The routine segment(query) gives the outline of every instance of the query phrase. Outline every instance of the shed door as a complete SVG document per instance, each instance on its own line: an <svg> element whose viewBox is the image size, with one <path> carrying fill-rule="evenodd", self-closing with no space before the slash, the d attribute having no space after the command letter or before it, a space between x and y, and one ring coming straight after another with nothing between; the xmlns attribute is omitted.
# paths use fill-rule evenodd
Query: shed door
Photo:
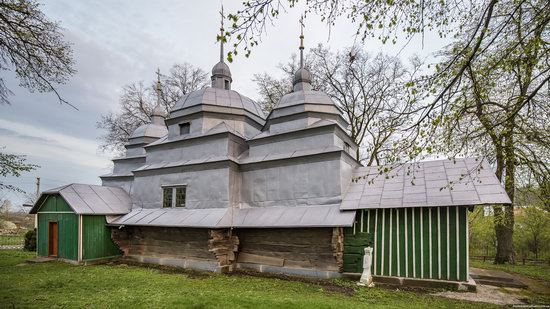
<svg viewBox="0 0 550 309"><path fill-rule="evenodd" d="M56 222L51 222L50 220L49 224L48 233L48 255L51 256L58 256L58 223Z"/></svg>

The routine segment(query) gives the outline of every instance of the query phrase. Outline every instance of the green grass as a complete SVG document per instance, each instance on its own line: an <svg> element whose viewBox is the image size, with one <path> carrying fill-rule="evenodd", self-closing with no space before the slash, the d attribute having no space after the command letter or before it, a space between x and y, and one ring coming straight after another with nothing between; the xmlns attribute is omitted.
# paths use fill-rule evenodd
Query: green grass
<svg viewBox="0 0 550 309"><path fill-rule="evenodd" d="M24 242L24 235L0 235L0 246L3 245L22 245Z"/></svg>
<svg viewBox="0 0 550 309"><path fill-rule="evenodd" d="M531 278L545 281L550 282L550 266L538 264L538 265L533 264L523 265L509 265L511 264L497 265L493 264L492 261L470 260L470 266L473 267L488 269L499 270L513 274L518 274L526 276Z"/></svg>
<svg viewBox="0 0 550 309"><path fill-rule="evenodd" d="M52 308L77 308L82 307L105 308L115 307L132 308L171 308L175 307L200 308L427 308L477 308L490 305L452 300L430 295L425 292L397 291L380 288L358 288L354 283L343 281L331 281L303 282L244 275L221 275L157 269L138 266L112 265L78 266L57 262L34 264L22 264L24 260L29 258L33 255L22 251L2 250L0 254L0 308L22 308L29 307Z"/></svg>

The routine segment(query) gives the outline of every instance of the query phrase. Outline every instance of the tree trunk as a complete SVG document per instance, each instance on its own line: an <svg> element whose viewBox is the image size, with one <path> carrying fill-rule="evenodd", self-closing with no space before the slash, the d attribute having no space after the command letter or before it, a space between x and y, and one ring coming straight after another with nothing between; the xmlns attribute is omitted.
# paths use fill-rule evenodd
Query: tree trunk
<svg viewBox="0 0 550 309"><path fill-rule="evenodd" d="M496 264L502 264L506 263L515 264L515 254L513 244L514 214L515 173L515 168L516 164L515 159L513 133L513 128L509 128L505 138L505 145L504 149L505 161L505 190L513 204L500 206L495 208L495 230L497 241L497 250L494 262Z"/></svg>
<svg viewBox="0 0 550 309"><path fill-rule="evenodd" d="M496 206L494 214L495 216L495 228L497 244L496 253L494 263L497 264L501 264L508 263L515 264L515 257L513 243L513 206L509 205L504 206Z"/></svg>

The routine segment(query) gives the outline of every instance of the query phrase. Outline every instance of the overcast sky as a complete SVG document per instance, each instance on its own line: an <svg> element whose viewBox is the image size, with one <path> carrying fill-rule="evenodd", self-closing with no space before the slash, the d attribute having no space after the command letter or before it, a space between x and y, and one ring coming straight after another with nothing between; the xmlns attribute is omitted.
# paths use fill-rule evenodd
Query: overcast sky
<svg viewBox="0 0 550 309"><path fill-rule="evenodd" d="M123 85L142 80L147 82L154 79L157 67L165 73L173 64L188 62L209 72L220 56L216 41L220 20L219 16L220 0L197 1L165 0L149 1L141 0L93 1L41 0L43 12L52 20L59 21L64 30L65 39L73 45L76 73L66 85L60 86L59 90L64 99L78 107L78 111L59 103L52 93L32 93L20 87L12 72L0 72L7 85L15 94L9 98L12 105L0 105L0 146L3 152L27 155L29 162L41 165L38 169L16 178L7 178L6 183L17 185L30 192L34 192L35 177L41 177L43 190L74 182L100 184L98 176L111 171L110 154L98 151L99 138L104 132L95 126L101 115L118 109L118 99ZM290 9L268 31L259 46L254 49L251 58L237 57L230 66L233 77L232 89L254 99L258 97L255 84L251 81L253 74L263 72L278 73L277 65L287 60L292 53L296 53L299 42L299 9ZM332 29L329 41L328 29L317 16L309 15L306 21L305 38L306 48L322 43L336 49L354 45L356 28L344 19ZM383 52L392 55L398 55L405 61L414 53L427 57L445 44L428 33L423 49L420 38L415 39L403 49L403 44L383 45L373 39L366 42L363 47L372 53ZM24 194L0 192L0 198L11 198L15 205L23 203ZM241 1L224 1L225 12L234 12L239 9Z"/></svg>

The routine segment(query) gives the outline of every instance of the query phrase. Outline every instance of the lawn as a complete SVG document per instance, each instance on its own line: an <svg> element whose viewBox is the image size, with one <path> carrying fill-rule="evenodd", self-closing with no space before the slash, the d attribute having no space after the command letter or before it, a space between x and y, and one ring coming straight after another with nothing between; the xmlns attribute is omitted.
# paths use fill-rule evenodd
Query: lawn
<svg viewBox="0 0 550 309"><path fill-rule="evenodd" d="M24 235L20 234L22 235L0 235L0 246L5 245L23 245L24 241Z"/></svg>
<svg viewBox="0 0 550 309"><path fill-rule="evenodd" d="M353 283L345 281L322 281L302 282L283 279L260 277L242 274L234 275L222 275L180 271L181 270L150 268L139 266L114 265L76 266L58 262L35 264L22 263L33 255L20 251L0 250L0 308L18 308L31 307L54 308L92 307L99 308L117 307L130 308L164 308L179 307L202 308L381 308L417 308L421 307L442 308L477 308L490 305L452 300L430 295L424 292L398 291L381 288L359 288Z"/></svg>
<svg viewBox="0 0 550 309"><path fill-rule="evenodd" d="M470 259L470 266L479 268L500 270L506 272L513 274L518 274L526 276L531 278L540 280L550 282L550 266L542 264L534 265L536 264L520 265L521 264L515 265L506 264L502 265L496 265L489 261L474 260Z"/></svg>

